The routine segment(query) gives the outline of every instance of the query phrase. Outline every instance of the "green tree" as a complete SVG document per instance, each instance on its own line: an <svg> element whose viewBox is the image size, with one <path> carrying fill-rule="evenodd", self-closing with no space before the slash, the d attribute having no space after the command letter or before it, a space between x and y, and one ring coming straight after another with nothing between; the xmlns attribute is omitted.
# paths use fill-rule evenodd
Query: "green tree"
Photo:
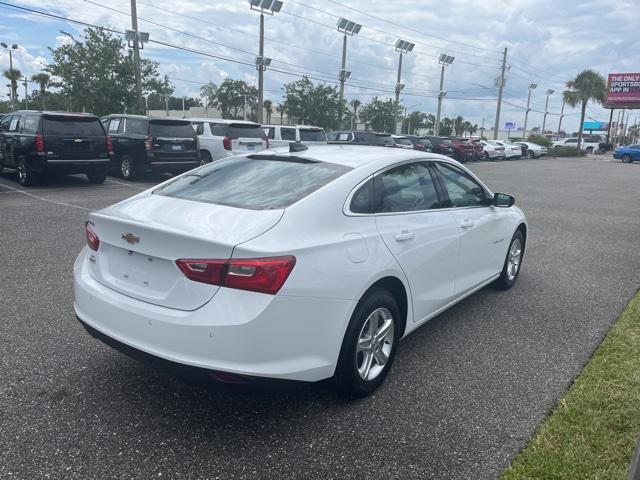
<svg viewBox="0 0 640 480"><path fill-rule="evenodd" d="M455 124L455 120L451 118L446 117L441 120L440 124L439 135L444 136L450 136L454 131Z"/></svg>
<svg viewBox="0 0 640 480"><path fill-rule="evenodd" d="M207 84L203 85L200 89L200 94L204 101L204 106L207 108L216 108L217 98L216 100L217 91L217 87L211 80Z"/></svg>
<svg viewBox="0 0 640 480"><path fill-rule="evenodd" d="M49 84L50 80L50 75L45 72L42 72L32 75L31 80L37 83L40 89L40 93L41 109L45 111L45 100L46 90Z"/></svg>
<svg viewBox="0 0 640 480"><path fill-rule="evenodd" d="M426 117L425 123L425 127L429 132L433 134L435 130L436 118L436 116L432 114L428 114Z"/></svg>
<svg viewBox="0 0 640 480"><path fill-rule="evenodd" d="M588 69L578 74L574 79L570 80L566 83L568 90L563 92L563 99L572 107L581 106L581 115L578 133L578 143L577 147L580 152L581 147L583 126L588 102L592 100L600 104L604 104L606 97L607 86L604 78L598 73L592 70Z"/></svg>
<svg viewBox="0 0 640 480"><path fill-rule="evenodd" d="M3 72L3 76L10 81L10 86L14 99L18 99L18 82L22 76L21 70L16 69L8 69Z"/></svg>
<svg viewBox="0 0 640 480"><path fill-rule="evenodd" d="M170 104L171 96L175 90L166 74L162 79L154 79L149 82L151 91L147 97L147 105L150 110L160 110L164 109L168 110L181 108L181 102L178 108L174 103L173 108Z"/></svg>
<svg viewBox="0 0 640 480"><path fill-rule="evenodd" d="M424 112L416 111L412 111L409 115L403 122L403 129L407 134L414 135L419 129L425 128L426 124L427 116Z"/></svg>
<svg viewBox="0 0 640 480"><path fill-rule="evenodd" d="M280 117L280 123L282 126L284 116L286 113L286 104L284 103L280 104L279 103L276 107L276 111L279 113Z"/></svg>
<svg viewBox="0 0 640 480"><path fill-rule="evenodd" d="M58 79L50 84L57 88L67 98L72 110L84 110L100 115L125 111L136 112L136 98L133 53L120 38L100 29L87 28L81 37L75 38L73 42L54 48L50 48L52 60L46 71ZM147 59L141 59L141 79L144 93L150 94L158 84L158 63Z"/></svg>
<svg viewBox="0 0 640 480"><path fill-rule="evenodd" d="M264 100L263 102L263 106L266 113L266 123L269 124L271 123L271 116L273 112L273 110L272 105L273 107L272 101L268 100Z"/></svg>
<svg viewBox="0 0 640 480"><path fill-rule="evenodd" d="M380 100L377 96L361 108L360 115L360 119L365 122L370 123L371 127L374 131L387 132L394 132L397 119L400 113L402 107L396 105L393 99Z"/></svg>
<svg viewBox="0 0 640 480"><path fill-rule="evenodd" d="M254 117L257 106L257 88L248 85L246 81L227 78L215 89L215 101L211 106L219 109L223 118L239 118L243 116L239 113L244 110L246 100L246 105L253 113Z"/></svg>
<svg viewBox="0 0 640 480"><path fill-rule="evenodd" d="M457 116L454 121L454 129L456 136L461 136L464 132L465 123L463 117L461 116Z"/></svg>
<svg viewBox="0 0 640 480"><path fill-rule="evenodd" d="M337 87L321 83L315 84L305 76L301 79L284 85L284 104L289 120L295 119L299 123L315 125L328 129L334 129L338 127L341 120L347 112L346 103L340 101Z"/></svg>

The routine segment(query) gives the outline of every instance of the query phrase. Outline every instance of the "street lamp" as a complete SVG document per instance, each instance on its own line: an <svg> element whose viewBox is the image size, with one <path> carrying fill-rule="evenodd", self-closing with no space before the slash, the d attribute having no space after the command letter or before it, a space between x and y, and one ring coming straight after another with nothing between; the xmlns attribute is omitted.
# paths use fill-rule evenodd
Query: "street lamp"
<svg viewBox="0 0 640 480"><path fill-rule="evenodd" d="M347 35L353 36L357 34L363 26L344 18L340 18L337 23L337 30L343 34L341 69L339 73L339 80L340 84L339 95L339 100L341 107L344 99L344 87L345 81L351 76L351 72L346 70L346 59ZM341 123L342 125L342 115L340 115Z"/></svg>
<svg viewBox="0 0 640 480"><path fill-rule="evenodd" d="M544 118L543 116L542 134L544 135L546 123L546 119L548 114L548 106L549 96L556 92L552 89L548 89L546 93L545 109Z"/></svg>
<svg viewBox="0 0 640 480"><path fill-rule="evenodd" d="M13 50L18 50L18 44L12 44L10 46L4 42L0 42L0 46L1 46L7 50L9 54L10 66L10 70L13 70L12 55ZM17 97L17 93L12 82L10 89L10 102L12 111L15 107L14 103Z"/></svg>
<svg viewBox="0 0 640 480"><path fill-rule="evenodd" d="M249 0L250 9L260 13L260 30L259 53L256 59L256 67L258 70L258 95L257 118L258 122L263 123L263 106L264 84L264 72L272 60L266 59L264 55L264 14L273 15L281 10L283 2L279 0Z"/></svg>
<svg viewBox="0 0 640 480"><path fill-rule="evenodd" d="M435 128L435 136L439 135L439 131L441 114L442 100L446 95L447 92L444 89L444 77L445 67L453 63L455 57L444 54L441 54L438 59L438 63L442 65L441 69L440 86L438 96L438 100L436 120Z"/></svg>
<svg viewBox="0 0 640 480"><path fill-rule="evenodd" d="M405 85L401 83L401 79L402 61L403 55L411 52L415 46L415 44L401 39L398 39L395 45L395 49L399 54L399 60L397 76L397 82L395 88L395 133L398 133L398 125L399 103L399 98L401 90L403 89Z"/></svg>
<svg viewBox="0 0 640 480"><path fill-rule="evenodd" d="M534 83L531 83L528 88L528 97L526 110L524 123L523 130L523 137L526 142L526 135L528 116L530 110L530 106L531 92L533 89L537 88L538 85Z"/></svg>

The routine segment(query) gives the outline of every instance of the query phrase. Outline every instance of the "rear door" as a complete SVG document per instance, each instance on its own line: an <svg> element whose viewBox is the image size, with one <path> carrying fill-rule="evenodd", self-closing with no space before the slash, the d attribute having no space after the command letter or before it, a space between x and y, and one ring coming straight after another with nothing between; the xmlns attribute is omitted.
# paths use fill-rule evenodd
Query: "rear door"
<svg viewBox="0 0 640 480"><path fill-rule="evenodd" d="M108 159L106 135L99 119L95 116L66 114L43 114L41 124L43 138L48 162L63 161L81 162L83 160Z"/></svg>
<svg viewBox="0 0 640 480"><path fill-rule="evenodd" d="M402 164L382 172L374 177L374 190L376 209L376 226L386 245L398 262L408 279L414 311L414 321L419 321L429 316L452 300L454 292L454 279L458 266L460 234L456 221L449 211L443 210L443 199L438 195L433 176L427 162L420 161Z"/></svg>
<svg viewBox="0 0 640 480"><path fill-rule="evenodd" d="M455 165L445 162L433 162L448 196L448 206L460 232L460 255L456 274L455 289L456 296L461 295L473 289L501 271L507 246L510 240L506 235L508 220L505 216L505 210L493 207L488 192L468 173Z"/></svg>
<svg viewBox="0 0 640 480"><path fill-rule="evenodd" d="M198 146L197 136L189 121L185 120L171 119L154 119L149 119L149 128L148 133L151 138L151 150L157 162L195 162L199 159L197 150Z"/></svg>

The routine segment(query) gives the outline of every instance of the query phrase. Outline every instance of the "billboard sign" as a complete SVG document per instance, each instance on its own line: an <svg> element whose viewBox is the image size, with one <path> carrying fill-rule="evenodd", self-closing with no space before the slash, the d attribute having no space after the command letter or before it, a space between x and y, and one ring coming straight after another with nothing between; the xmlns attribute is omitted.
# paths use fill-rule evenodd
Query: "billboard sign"
<svg viewBox="0 0 640 480"><path fill-rule="evenodd" d="M608 78L607 93L607 99L606 103L608 107L619 108L640 108L640 73L622 73L618 74L609 74Z"/></svg>
<svg viewBox="0 0 640 480"><path fill-rule="evenodd" d="M608 123L597 121L593 120L595 121L584 121L583 126L583 130L589 130L606 131L608 128Z"/></svg>
<svg viewBox="0 0 640 480"><path fill-rule="evenodd" d="M517 127L516 126L515 122L506 122L505 125L505 129L509 130L513 130Z"/></svg>

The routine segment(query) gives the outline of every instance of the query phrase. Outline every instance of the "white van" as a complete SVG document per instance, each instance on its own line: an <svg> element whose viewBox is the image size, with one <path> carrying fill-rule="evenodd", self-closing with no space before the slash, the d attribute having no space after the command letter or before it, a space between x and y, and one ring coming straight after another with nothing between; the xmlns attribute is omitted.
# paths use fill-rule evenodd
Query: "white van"
<svg viewBox="0 0 640 480"><path fill-rule="evenodd" d="M271 148L288 146L291 142L301 142L306 145L327 144L327 138L325 132L322 128L308 125L263 125L262 128L268 139Z"/></svg>
<svg viewBox="0 0 640 480"><path fill-rule="evenodd" d="M198 137L202 161L207 163L233 155L263 150L269 148L269 143L260 125L250 121L206 118L191 118L190 121Z"/></svg>

